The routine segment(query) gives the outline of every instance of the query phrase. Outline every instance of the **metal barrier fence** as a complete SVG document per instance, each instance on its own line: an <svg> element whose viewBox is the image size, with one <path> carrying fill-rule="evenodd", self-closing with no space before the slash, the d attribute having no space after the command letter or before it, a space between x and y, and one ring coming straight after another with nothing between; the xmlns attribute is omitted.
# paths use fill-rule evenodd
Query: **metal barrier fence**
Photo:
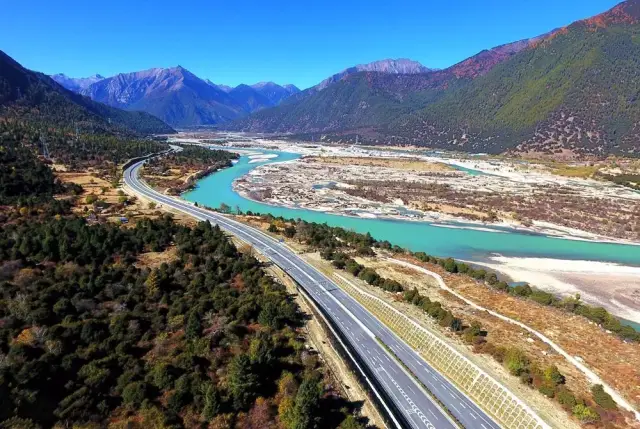
<svg viewBox="0 0 640 429"><path fill-rule="evenodd" d="M456 385L459 389L493 417L505 428L522 429L546 429L551 428L538 415L506 388L445 342L387 303L361 289L339 274L335 275L341 280L339 284L346 292L359 302L385 324L414 349L432 366Z"/></svg>
<svg viewBox="0 0 640 429"><path fill-rule="evenodd" d="M400 409L396 405L392 398L388 395L376 376L351 344L349 339L339 328L334 327L334 323L324 309L302 286L298 285L297 290L307 301L311 306L312 310L318 314L322 323L326 325L337 341L338 348L336 349L343 359L347 355L345 360L368 394L370 399L375 403L377 409L385 421L386 426L389 428L394 427L398 429L410 426L406 419L405 413Z"/></svg>

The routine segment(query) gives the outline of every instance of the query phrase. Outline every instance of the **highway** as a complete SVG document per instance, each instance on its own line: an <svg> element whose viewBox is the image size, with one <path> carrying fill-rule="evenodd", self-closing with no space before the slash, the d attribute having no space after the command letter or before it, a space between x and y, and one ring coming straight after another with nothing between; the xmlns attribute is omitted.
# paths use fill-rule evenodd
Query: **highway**
<svg viewBox="0 0 640 429"><path fill-rule="evenodd" d="M139 179L138 172L144 161L139 161L124 171L124 183L135 193L159 204L180 211L200 220L207 220L251 245L290 275L316 302L330 318L334 328L340 330L362 362L376 378L386 395L393 403L388 410L393 416L395 427L442 429L457 427L455 423L420 384L424 385L443 404L462 426L472 429L498 429L499 425L444 377L426 363L419 355L383 324L327 277L310 265L289 248L261 231L233 220L223 215L196 207L189 202L161 194L152 189ZM420 381L419 384L415 379L380 342L384 343Z"/></svg>

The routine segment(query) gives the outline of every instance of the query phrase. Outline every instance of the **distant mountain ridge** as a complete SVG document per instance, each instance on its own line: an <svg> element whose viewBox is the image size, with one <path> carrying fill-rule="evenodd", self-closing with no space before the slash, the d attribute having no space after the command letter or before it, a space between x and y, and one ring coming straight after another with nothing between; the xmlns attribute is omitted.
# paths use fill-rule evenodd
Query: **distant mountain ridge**
<svg viewBox="0 0 640 429"><path fill-rule="evenodd" d="M67 89L75 92L79 92L86 88L92 84L101 80L105 79L105 77L98 74L84 78L73 78L69 77L62 73L58 73L60 74L51 75L51 78L61 85Z"/></svg>
<svg viewBox="0 0 640 429"><path fill-rule="evenodd" d="M277 107L263 110L228 125L227 129L257 132L290 133L353 143L356 134L360 135L360 142L417 145L475 152L498 153L508 151L525 154L604 155L611 153L640 156L640 7L640 0L628 0L601 14L539 36L486 50L446 69L414 74L390 74L373 71L357 71L339 76L321 90L311 89L291 97Z"/></svg>
<svg viewBox="0 0 640 429"><path fill-rule="evenodd" d="M435 70L426 67L416 61L404 58L398 59L384 59L365 64L360 64L346 69L329 77L313 87L317 90L321 90L351 74L364 71L379 72L389 74L417 74L430 72Z"/></svg>
<svg viewBox="0 0 640 429"><path fill-rule="evenodd" d="M99 81L82 90L81 94L109 105L123 109L145 111L174 126L183 126L213 124L234 119L244 114L240 106L225 92L199 78L181 66L169 68L157 68L136 72L119 74Z"/></svg>
<svg viewBox="0 0 640 429"><path fill-rule="evenodd" d="M245 116L255 111L278 105L282 100L300 91L294 85L281 86L271 82L265 82L253 85L240 85L234 88L223 85L218 85L208 80L203 80L181 66L167 68L156 68L130 73L123 73L106 78L98 75L87 78L70 78L60 73L51 77L67 88L98 101L121 109L147 112L174 126L185 127L196 125L215 125Z"/></svg>
<svg viewBox="0 0 640 429"><path fill-rule="evenodd" d="M300 92L300 89L294 85L288 84L281 86L272 82L259 82L259 83L251 85L252 88L257 91L264 96L268 98L273 106L277 105L285 99L292 95Z"/></svg>
<svg viewBox="0 0 640 429"><path fill-rule="evenodd" d="M156 117L143 112L128 112L100 103L68 90L46 75L26 69L7 54L0 50L0 117L15 118L21 120L34 121L56 127L71 127L73 123L96 131L101 130L110 132L144 134L175 133L173 129Z"/></svg>

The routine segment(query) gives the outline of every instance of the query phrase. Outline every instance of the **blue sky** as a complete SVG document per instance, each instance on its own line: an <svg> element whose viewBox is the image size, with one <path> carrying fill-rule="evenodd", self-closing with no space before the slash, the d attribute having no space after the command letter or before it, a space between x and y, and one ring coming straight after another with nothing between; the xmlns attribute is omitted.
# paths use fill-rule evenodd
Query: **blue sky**
<svg viewBox="0 0 640 429"><path fill-rule="evenodd" d="M282 84L293 83L303 88L316 84L324 78L349 66L385 58L410 58L430 67L445 68L486 48L537 35L606 10L619 2L615 0L494 0L340 1L220 0L196 1L137 0L100 2L74 0L56 1L3 1L0 17L0 48L28 68L51 74L61 72L76 78L99 73L106 76L156 67L183 66L199 76L220 83L231 85L269 80Z"/></svg>

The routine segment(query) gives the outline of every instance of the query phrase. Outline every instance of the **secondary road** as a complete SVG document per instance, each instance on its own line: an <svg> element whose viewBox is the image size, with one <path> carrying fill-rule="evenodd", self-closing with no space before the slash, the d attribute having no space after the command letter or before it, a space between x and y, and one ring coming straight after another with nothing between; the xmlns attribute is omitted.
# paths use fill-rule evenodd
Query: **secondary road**
<svg viewBox="0 0 640 429"><path fill-rule="evenodd" d="M228 218L220 214L199 208L186 201L164 195L152 189L139 179L138 172L144 161L140 161L124 171L124 182L135 193L162 205L180 211L200 220L207 220L248 243L288 273L323 309L330 318L334 326L342 332L360 359L376 377L386 394L394 402L395 408L403 414L394 416L397 427L450 429L456 426L450 418L415 379L385 348L379 341L387 345L409 370L415 375L464 427L472 429L499 429L499 425L444 377L431 367L412 349L383 324L327 277L310 265L289 248L261 231Z"/></svg>

